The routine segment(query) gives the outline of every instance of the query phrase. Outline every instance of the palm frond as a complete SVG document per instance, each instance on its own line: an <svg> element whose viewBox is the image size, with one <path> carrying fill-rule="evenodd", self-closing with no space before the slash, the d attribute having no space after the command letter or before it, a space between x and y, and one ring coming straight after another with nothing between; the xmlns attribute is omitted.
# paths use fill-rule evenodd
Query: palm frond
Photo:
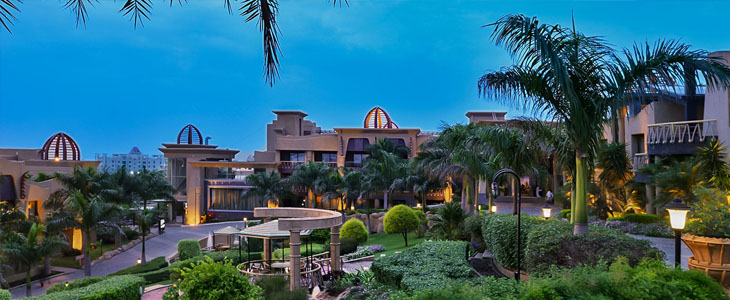
<svg viewBox="0 0 730 300"><path fill-rule="evenodd" d="M145 19L150 20L149 16L152 3L151 4L151 0L127 0L119 12L122 12L124 16L130 15L130 21L133 21L135 30L138 23L142 26L144 26L143 21Z"/></svg>
<svg viewBox="0 0 730 300"><path fill-rule="evenodd" d="M279 59L278 57L281 53L278 40L279 29L276 21L276 17L278 13L278 0L244 0L241 9L241 15L246 17L246 23L256 19L263 36L265 79L271 87L279 76Z"/></svg>
<svg viewBox="0 0 730 300"><path fill-rule="evenodd" d="M13 2L13 0L0 0L0 24L11 34L10 26L14 25L14 22L16 19L14 12L20 12L20 11L16 3ZM17 0L18 3L22 3L23 1Z"/></svg>
<svg viewBox="0 0 730 300"><path fill-rule="evenodd" d="M93 2L90 0L67 0L64 6L65 8L70 10L75 16L76 20L76 27L78 28L80 23L86 26L86 20L88 16L87 9L87 4L93 7Z"/></svg>

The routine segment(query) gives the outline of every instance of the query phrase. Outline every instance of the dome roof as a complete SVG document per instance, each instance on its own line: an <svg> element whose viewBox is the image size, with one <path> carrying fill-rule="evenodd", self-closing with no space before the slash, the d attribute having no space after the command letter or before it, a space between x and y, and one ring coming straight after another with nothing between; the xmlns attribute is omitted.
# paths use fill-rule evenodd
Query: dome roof
<svg viewBox="0 0 730 300"><path fill-rule="evenodd" d="M203 145L203 138L199 130L192 124L189 124L182 128L182 129L178 135L177 140L177 144L198 144Z"/></svg>
<svg viewBox="0 0 730 300"><path fill-rule="evenodd" d="M137 148L139 147L134 146L130 151L129 154L141 154L141 151Z"/></svg>
<svg viewBox="0 0 730 300"><path fill-rule="evenodd" d="M63 132L59 132L48 139L43 146L41 150L41 158L45 160L53 159L54 160L81 160L80 149L75 141L69 136Z"/></svg>
<svg viewBox="0 0 730 300"><path fill-rule="evenodd" d="M376 106L367 113L364 122L364 128L399 128L391 119L387 112L380 107Z"/></svg>

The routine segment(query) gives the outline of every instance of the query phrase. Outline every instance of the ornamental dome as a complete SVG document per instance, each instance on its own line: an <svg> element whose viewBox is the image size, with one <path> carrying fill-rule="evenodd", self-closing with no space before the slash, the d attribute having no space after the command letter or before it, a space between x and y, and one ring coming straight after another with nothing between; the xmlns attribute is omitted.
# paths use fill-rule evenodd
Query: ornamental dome
<svg viewBox="0 0 730 300"><path fill-rule="evenodd" d="M364 122L364 128L391 128L395 129L399 127L392 121L387 112L380 107L376 106L367 113Z"/></svg>
<svg viewBox="0 0 730 300"><path fill-rule="evenodd" d="M203 138L199 130L192 124L189 124L182 128L182 129L178 135L177 140L177 144L196 144L203 145Z"/></svg>
<svg viewBox="0 0 730 300"><path fill-rule="evenodd" d="M59 132L48 139L43 146L41 150L41 158L45 160L81 160L80 155L80 149L75 141L69 136L63 132Z"/></svg>

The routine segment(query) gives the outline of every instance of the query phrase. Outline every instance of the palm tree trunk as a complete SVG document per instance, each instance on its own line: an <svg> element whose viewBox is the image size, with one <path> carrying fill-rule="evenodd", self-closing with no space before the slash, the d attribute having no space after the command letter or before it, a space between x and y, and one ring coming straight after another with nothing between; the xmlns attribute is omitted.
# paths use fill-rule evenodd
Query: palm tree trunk
<svg viewBox="0 0 730 300"><path fill-rule="evenodd" d="M43 275L46 276L50 275L51 270L50 259L51 259L50 254L44 258L44 262Z"/></svg>
<svg viewBox="0 0 730 300"><path fill-rule="evenodd" d="M479 215L479 179L477 178L475 179L474 180L474 195L475 193L474 202L474 207L473 205L474 210L474 214Z"/></svg>
<svg viewBox="0 0 730 300"><path fill-rule="evenodd" d="M389 209L389 192L390 191L386 190L384 192L384 207L386 210Z"/></svg>
<svg viewBox="0 0 730 300"><path fill-rule="evenodd" d="M84 232L82 235L82 241L85 247L84 256L84 275L85 277L89 277L91 276L91 272L90 247L89 239L90 235L90 230L86 229L88 230L84 230Z"/></svg>
<svg viewBox="0 0 730 300"><path fill-rule="evenodd" d="M587 183L588 167L585 155L581 153L577 153L576 158L576 180L575 210L571 213L575 215L574 231L574 235L586 234L588 232L587 217Z"/></svg>
<svg viewBox="0 0 730 300"><path fill-rule="evenodd" d="M29 265L26 274L26 297L31 297L31 274L32 266Z"/></svg>
<svg viewBox="0 0 730 300"><path fill-rule="evenodd" d="M313 203L313 199L312 201L313 195L313 190L309 188L307 188L306 206L308 208L314 208Z"/></svg>
<svg viewBox="0 0 730 300"><path fill-rule="evenodd" d="M576 190L574 186L573 187L571 190L570 200L571 208L570 219L570 223L573 224L575 223L575 198ZM575 185L575 175L573 179L574 180L573 185Z"/></svg>

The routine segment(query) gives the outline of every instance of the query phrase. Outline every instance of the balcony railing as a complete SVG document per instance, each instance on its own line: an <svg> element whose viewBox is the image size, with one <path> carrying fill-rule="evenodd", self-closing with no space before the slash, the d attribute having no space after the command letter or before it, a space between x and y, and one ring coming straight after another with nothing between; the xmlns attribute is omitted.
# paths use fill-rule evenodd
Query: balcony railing
<svg viewBox="0 0 730 300"><path fill-rule="evenodd" d="M293 170L297 168L299 166L304 164L306 162L302 161L281 161L279 168L281 170Z"/></svg>
<svg viewBox="0 0 730 300"><path fill-rule="evenodd" d="M693 143L697 141L702 142L708 137L712 138L717 136L717 120L699 120L697 121L689 121L679 122L661 123L648 125L648 131L647 144L651 145L672 143Z"/></svg>
<svg viewBox="0 0 730 300"><path fill-rule="evenodd" d="M636 153L635 155L634 153L633 164L633 171L637 171L642 168L646 166L648 163L648 154L646 153Z"/></svg>
<svg viewBox="0 0 730 300"><path fill-rule="evenodd" d="M346 161L345 163L345 167L350 168L362 168L364 164L362 162Z"/></svg>

